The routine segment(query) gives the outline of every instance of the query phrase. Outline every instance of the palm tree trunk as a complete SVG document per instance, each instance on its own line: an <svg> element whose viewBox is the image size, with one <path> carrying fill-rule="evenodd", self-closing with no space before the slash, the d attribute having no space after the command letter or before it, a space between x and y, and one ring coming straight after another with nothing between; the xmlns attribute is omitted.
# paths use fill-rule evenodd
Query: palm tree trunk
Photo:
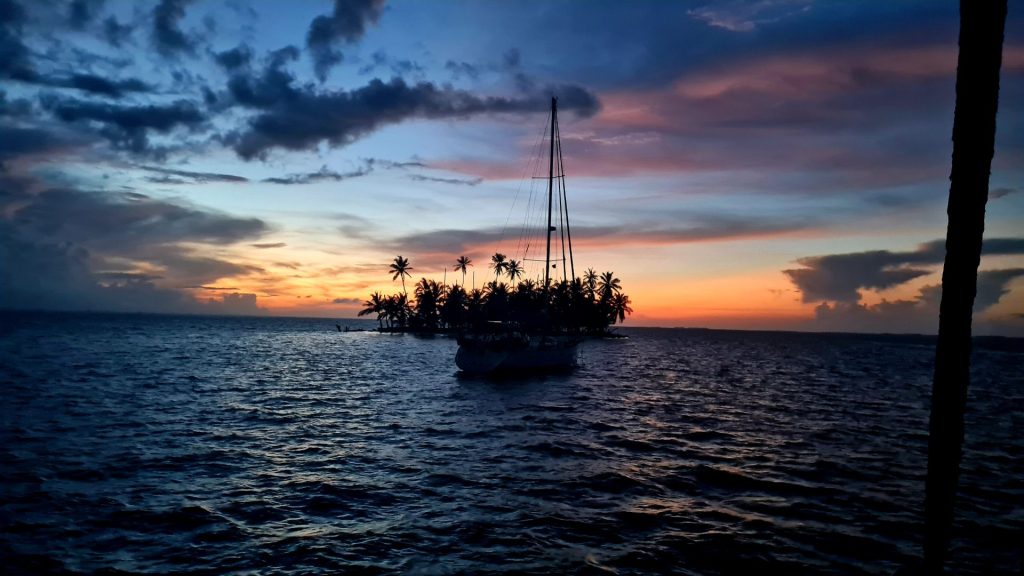
<svg viewBox="0 0 1024 576"><path fill-rule="evenodd" d="M924 562L927 574L940 574L950 540L964 433L964 414L970 375L972 309L976 294L977 274L981 253L990 170L994 149L1003 35L1008 0L960 0L960 32L953 134L953 149L945 259L943 271L939 330L932 393L925 504Z"/></svg>

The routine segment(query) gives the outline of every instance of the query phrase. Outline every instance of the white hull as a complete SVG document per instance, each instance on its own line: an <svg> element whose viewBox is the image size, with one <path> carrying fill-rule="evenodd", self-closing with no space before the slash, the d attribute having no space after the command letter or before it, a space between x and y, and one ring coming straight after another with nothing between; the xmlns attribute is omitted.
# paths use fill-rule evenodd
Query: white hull
<svg viewBox="0 0 1024 576"><path fill-rule="evenodd" d="M463 371L477 374L508 371L526 371L567 369L576 366L577 362L579 339L570 337L559 336L549 337L533 337L527 346L489 345L484 342L473 342L466 344L461 344L456 355L456 364Z"/></svg>

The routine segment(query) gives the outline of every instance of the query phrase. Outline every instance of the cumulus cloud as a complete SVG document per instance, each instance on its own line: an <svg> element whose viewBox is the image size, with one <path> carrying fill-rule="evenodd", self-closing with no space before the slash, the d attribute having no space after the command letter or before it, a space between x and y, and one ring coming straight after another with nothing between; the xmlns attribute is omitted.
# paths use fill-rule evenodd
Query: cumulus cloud
<svg viewBox="0 0 1024 576"><path fill-rule="evenodd" d="M937 332L942 291L940 285L927 285L920 290L917 298L910 300L884 300L871 306L858 302L823 302L815 307L816 328L828 331L888 332L932 334ZM1010 282L1024 276L1024 268L982 270L978 275L978 290L974 305L976 333L1017 331L1024 335L1024 326L1012 326L1012 320L1022 314L1012 312L1008 318L991 318L982 315L1008 293Z"/></svg>
<svg viewBox="0 0 1024 576"><path fill-rule="evenodd" d="M229 73L249 66L253 57L252 49L247 45L241 44L237 47L214 54L214 61Z"/></svg>
<svg viewBox="0 0 1024 576"><path fill-rule="evenodd" d="M201 245L226 247L241 241L257 239L270 229L262 220L225 215L177 202L155 199L136 192L80 189L72 187L51 188L32 177L5 177L0 183L0 273L0 301L4 307L28 309L89 309L181 312L206 312L214 310L180 289L210 283L223 278L263 273L260 268L210 255L200 250ZM218 298L216 308L225 312L252 309L251 301Z"/></svg>
<svg viewBox="0 0 1024 576"><path fill-rule="evenodd" d="M940 239L920 245L915 251L897 252L883 250L809 257L796 260L803 268L783 270L800 292L804 302L819 302L823 301L853 303L860 301L860 289L887 289L931 273L933 269L922 267L941 264L945 256L944 242ZM984 240L983 255L1009 255L1024 254L1024 238L995 238Z"/></svg>
<svg viewBox="0 0 1024 576"><path fill-rule="evenodd" d="M362 87L347 91L318 91L308 86L296 87L292 85L293 78L281 66L289 54L283 54L281 58L273 60L259 77L236 75L229 83L229 89L237 103L262 110L248 121L248 128L227 138L242 159L263 158L270 149L311 150L325 141L334 146L344 146L382 126L416 118L463 118L483 114L542 112L550 108L549 96L559 96L561 108L585 117L596 113L600 105L595 95L581 87L572 85L552 87L519 97L481 96L449 87L441 87L429 82L410 84L398 77L386 82L376 79Z"/></svg>
<svg viewBox="0 0 1024 576"><path fill-rule="evenodd" d="M319 15L311 23L307 34L306 43L313 61L316 74L321 81L325 80L329 69L342 61L343 55L335 48L339 43L352 44L359 41L365 33L368 26L377 23L383 10L385 0L335 0L333 11L330 15Z"/></svg>
<svg viewBox="0 0 1024 576"><path fill-rule="evenodd" d="M98 126L98 134L107 139L117 148L140 154L150 152L149 133L154 132L166 135L177 128L195 129L205 122L208 118L193 102L181 99L169 104L157 105L119 105L52 97L43 100L43 105L59 119L67 123L75 123Z"/></svg>
<svg viewBox="0 0 1024 576"><path fill-rule="evenodd" d="M180 21L184 18L187 7L193 0L162 0L153 10L152 15L153 19L152 36L153 43L158 52L165 57L173 57L183 54L195 54L196 41L184 33L180 27Z"/></svg>

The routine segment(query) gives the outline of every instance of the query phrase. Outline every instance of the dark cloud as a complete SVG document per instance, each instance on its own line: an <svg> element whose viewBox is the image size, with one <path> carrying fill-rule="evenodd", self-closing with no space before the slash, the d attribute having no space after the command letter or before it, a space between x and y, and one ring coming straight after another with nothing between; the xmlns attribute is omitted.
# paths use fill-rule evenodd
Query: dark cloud
<svg viewBox="0 0 1024 576"><path fill-rule="evenodd" d="M445 65L445 69L449 71L454 79L458 80L465 76L473 80L478 79L481 73L479 67L463 61L458 61L448 60Z"/></svg>
<svg viewBox="0 0 1024 576"><path fill-rule="evenodd" d="M998 187L1000 188L991 189L989 192L988 197L990 200L1002 198L1011 194L1018 192L1018 190L1013 188L1005 187Z"/></svg>
<svg viewBox="0 0 1024 576"><path fill-rule="evenodd" d="M395 59L390 57L382 51L378 50L373 53L369 62L360 67L358 71L359 75L365 75L382 68L387 69L394 75L406 77L411 76L422 76L425 72L424 66L410 59Z"/></svg>
<svg viewBox="0 0 1024 576"><path fill-rule="evenodd" d="M180 180L173 182L163 182L166 183L207 183L211 182L242 183L250 181L247 178L237 175L218 173L200 172L172 169L155 166L139 165L138 168L147 171L162 174L169 177L175 177L188 180Z"/></svg>
<svg viewBox="0 0 1024 576"><path fill-rule="evenodd" d="M57 188L21 198L17 203L12 201L8 208L15 211L8 216L17 221L20 230L40 237L58 240L85 247L90 250L128 255L149 246L189 242L224 245L259 236L269 230L268 225L259 219L237 218L128 192L91 192L70 188Z"/></svg>
<svg viewBox="0 0 1024 576"><path fill-rule="evenodd" d="M0 125L0 170L1 172L6 162L15 158L56 150L66 143L50 131L37 128L25 128Z"/></svg>
<svg viewBox="0 0 1024 576"><path fill-rule="evenodd" d="M904 252L895 252L883 250L802 258L797 261L803 268L783 270L800 291L804 302L819 302L823 301L853 303L860 301L860 289L882 289L890 288L931 273L933 269L920 267L941 264L945 256L944 241L937 240L920 245L916 251ZM985 240L982 253L991 256L1024 254L1024 239L1014 238L994 238Z"/></svg>
<svg viewBox="0 0 1024 576"><path fill-rule="evenodd" d="M243 106L260 109L272 107L276 104L296 100L300 97L301 92L292 86L294 78L284 67L287 63L298 59L300 52L296 46L287 46L271 52L267 55L264 68L258 76L244 73L236 69L237 73L229 79L228 90L234 100Z"/></svg>
<svg viewBox="0 0 1024 576"><path fill-rule="evenodd" d="M207 118L194 103L182 99L166 105L118 105L52 97L43 100L43 105L62 121L69 123L95 123L99 125L99 134L108 140L118 148L141 154L150 151L148 136L150 132L166 134L179 127L194 129L205 122Z"/></svg>
<svg viewBox="0 0 1024 576"><path fill-rule="evenodd" d="M324 165L317 172L290 174L284 177L275 177L263 179L263 182L284 185L307 184L326 180L339 181L364 176L370 173L373 169L368 165L346 173L341 173L327 169Z"/></svg>
<svg viewBox="0 0 1024 576"><path fill-rule="evenodd" d="M866 332L891 332L933 334L937 331L942 292L941 285L929 285L922 288L914 300L884 300L871 306L858 302L823 302L815 308L815 328L820 330ZM1007 325L1005 320L1022 316L1014 311L1002 318L984 314L1009 292L1008 284L1016 278L1024 277L1024 268L980 271L978 275L978 290L974 305L974 333L1017 331L1023 333L1020 326Z"/></svg>
<svg viewBox="0 0 1024 576"><path fill-rule="evenodd" d="M150 86L138 79L112 80L103 77L90 74L74 74L68 78L53 85L59 85L114 98L119 98L130 92L147 92L151 90Z"/></svg>
<svg viewBox="0 0 1024 576"><path fill-rule="evenodd" d="M397 169L420 168L425 168L429 167L425 163L415 160L403 162L399 162L377 158L365 158L364 162L371 167L380 167L384 169Z"/></svg>
<svg viewBox="0 0 1024 576"><path fill-rule="evenodd" d="M33 106L30 100L24 98L8 99L6 92L0 90L0 116L15 117L21 117L30 116L33 111Z"/></svg>
<svg viewBox="0 0 1024 576"><path fill-rule="evenodd" d="M0 0L0 78L6 78L19 81L31 81L37 76L31 61L30 50L22 41L26 19L26 13L23 7L13 0Z"/></svg>
<svg viewBox="0 0 1024 576"><path fill-rule="evenodd" d="M86 309L185 312L229 311L254 305L252 299L219 299L212 303L203 303L174 288L207 284L226 277L259 273L261 269L196 253L196 244L226 245L257 238L269 229L261 220L238 218L130 192L85 191L73 188L46 189L35 194L4 184L0 198L0 287L0 303L9 308L52 309Z"/></svg>
<svg viewBox="0 0 1024 576"><path fill-rule="evenodd" d="M130 39L133 32L133 27L128 24L121 24L114 16L110 16L103 22L103 34L104 38L111 46L120 47Z"/></svg>
<svg viewBox="0 0 1024 576"><path fill-rule="evenodd" d="M483 182L482 178L463 179L457 178L449 178L435 177L417 174L407 176L410 179L416 181L422 181L444 183L457 185L476 186Z"/></svg>
<svg viewBox="0 0 1024 576"><path fill-rule="evenodd" d="M382 126L416 118L463 118L478 114L513 113L534 113L548 110L550 94L558 95L561 109L575 112L581 116L591 116L600 108L596 96L581 87L569 85L548 88L519 98L510 98L494 96L483 97L448 87L440 87L428 82L409 84L398 77L386 83L376 78L365 86L351 91L319 92L308 87L296 88L291 85L291 77L279 67L269 67L259 79L233 78L229 88L240 103L265 110L249 120L248 129L228 140L243 159L262 158L270 149L311 150L324 141L335 146L343 146Z"/></svg>
<svg viewBox="0 0 1024 576"><path fill-rule="evenodd" d="M313 20L307 34L307 46L313 60L315 73L322 82L331 68L342 61L342 54L336 50L336 45L340 43L352 44L360 40L364 34L368 25L376 24L383 10L385 0L335 0L333 12L329 15L320 15Z"/></svg>
<svg viewBox="0 0 1024 576"><path fill-rule="evenodd" d="M274 243L258 243L250 244L250 246L260 249L267 249L278 248L287 246L287 244L283 242L278 242Z"/></svg>
<svg viewBox="0 0 1024 576"><path fill-rule="evenodd" d="M1010 269L987 270L978 272L977 285L977 290L974 305L974 311L982 311L998 303L1001 298L1009 292L1008 284L1015 279L1024 276L1024 268L1012 268Z"/></svg>
<svg viewBox="0 0 1024 576"><path fill-rule="evenodd" d="M196 41L185 34L180 28L180 21L184 18L186 9L192 0L163 0L153 9L153 19L152 38L155 47L160 54L166 57L174 57L180 54L195 54Z"/></svg>
<svg viewBox="0 0 1024 576"><path fill-rule="evenodd" d="M251 49L246 44L242 44L234 48L214 54L214 60L226 71L231 72L248 67L252 60L253 54Z"/></svg>
<svg viewBox="0 0 1024 576"><path fill-rule="evenodd" d="M71 27L77 30L81 30L94 21L102 10L105 0L72 0L68 10L68 20Z"/></svg>
<svg viewBox="0 0 1024 576"><path fill-rule="evenodd" d="M332 300L332 304L353 305L361 305L362 301L357 298L343 298L339 297Z"/></svg>

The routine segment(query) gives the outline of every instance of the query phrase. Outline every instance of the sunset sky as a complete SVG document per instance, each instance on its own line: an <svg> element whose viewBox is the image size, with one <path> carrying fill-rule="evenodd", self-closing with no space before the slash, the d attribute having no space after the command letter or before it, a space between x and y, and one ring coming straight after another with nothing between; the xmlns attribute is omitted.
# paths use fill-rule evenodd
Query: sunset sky
<svg viewBox="0 0 1024 576"><path fill-rule="evenodd" d="M523 190L531 187L528 168L546 123L550 97L557 96L577 269L613 270L634 303L628 325L930 333L936 330L946 217L957 51L958 3L954 1L842 1L782 0L690 2L302 1L37 2L0 0L0 308L353 317L370 292L401 290L386 269L398 253L410 259L414 276L462 282L451 270L458 255L471 257L477 286L493 278L486 261L497 250L514 257ZM1024 11L1011 2L1004 48L999 116L975 323L980 333L1024 335Z"/></svg>

